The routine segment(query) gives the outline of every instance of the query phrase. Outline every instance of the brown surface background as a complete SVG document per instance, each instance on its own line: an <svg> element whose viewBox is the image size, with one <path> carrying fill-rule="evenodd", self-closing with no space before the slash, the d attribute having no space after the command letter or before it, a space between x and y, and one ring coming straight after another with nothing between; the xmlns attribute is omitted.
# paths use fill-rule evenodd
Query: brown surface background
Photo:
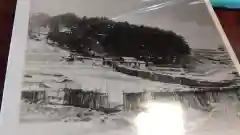
<svg viewBox="0 0 240 135"><path fill-rule="evenodd" d="M230 41L231 44L238 58L239 60L240 58L240 8L238 9L229 9L219 8L215 8L215 11L227 36Z"/></svg>
<svg viewBox="0 0 240 135"><path fill-rule="evenodd" d="M14 14L16 4L16 0L0 0L0 101L1 103L3 84L4 86L4 81L6 69L8 55L12 29L13 24ZM239 59L240 57L240 9L238 10L229 10L221 8L215 8L215 10L224 29L238 57Z"/></svg>
<svg viewBox="0 0 240 135"><path fill-rule="evenodd" d="M11 36L13 22L14 18L14 14L15 10L16 0L0 0L0 103L1 103L4 83L5 74L6 70L7 61L9 49L9 47ZM0 105L1 108L1 104Z"/></svg>

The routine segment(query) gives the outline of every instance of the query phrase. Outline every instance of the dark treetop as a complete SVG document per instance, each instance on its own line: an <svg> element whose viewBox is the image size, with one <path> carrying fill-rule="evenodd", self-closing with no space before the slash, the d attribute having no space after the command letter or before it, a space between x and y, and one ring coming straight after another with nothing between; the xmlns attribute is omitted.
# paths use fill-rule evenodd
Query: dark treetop
<svg viewBox="0 0 240 135"><path fill-rule="evenodd" d="M183 37L171 31L168 31L157 28L153 28L141 25L141 26L130 24L127 22L116 22L109 19L105 17L100 17L90 18L84 17L80 18L75 15L70 13L64 14L52 17L48 17L48 15L40 14L38 18L44 18L45 21L37 21L42 23L37 25L45 26L49 26L50 30L48 34L48 39L53 41L58 42L58 46L69 50L73 52L80 53L84 55L99 56L107 55L114 56L120 56L133 57L141 60L150 61L157 63L171 64L174 58L174 62L178 62L183 56L190 54L190 49L187 42L185 41Z"/></svg>

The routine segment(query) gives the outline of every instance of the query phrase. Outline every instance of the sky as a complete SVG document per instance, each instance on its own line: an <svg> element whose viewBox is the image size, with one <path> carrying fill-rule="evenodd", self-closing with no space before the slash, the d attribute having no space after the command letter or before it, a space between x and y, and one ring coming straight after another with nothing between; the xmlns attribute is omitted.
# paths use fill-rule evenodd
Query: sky
<svg viewBox="0 0 240 135"><path fill-rule="evenodd" d="M42 12L47 13L52 16L64 13L70 12L75 14L80 17L85 16L89 17L104 16L115 20L116 21L127 21L130 23L140 25L145 25L153 27L158 27L167 30L171 30L184 37L189 44L190 48L213 49L217 49L220 45L224 45L217 30L204 2L204 0L49 0L32 0L31 7L31 13L37 13Z"/></svg>

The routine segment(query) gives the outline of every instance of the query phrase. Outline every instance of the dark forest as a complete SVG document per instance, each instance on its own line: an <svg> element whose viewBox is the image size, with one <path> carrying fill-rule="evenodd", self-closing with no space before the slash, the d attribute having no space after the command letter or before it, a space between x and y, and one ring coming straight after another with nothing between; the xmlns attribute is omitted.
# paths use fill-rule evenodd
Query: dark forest
<svg viewBox="0 0 240 135"><path fill-rule="evenodd" d="M44 14L40 14L34 17L38 19L38 25L44 26L49 26L50 30L47 37L47 41L51 40L57 42L57 46L71 51L79 54L86 55L94 57L107 56L120 56L133 57L140 60L149 61L160 64L166 64L179 63L183 57L190 54L190 49L187 43L183 37L171 31L167 31L162 29L149 27L142 25L141 26L130 24L127 22L116 22L105 17L99 17L89 18L85 16L80 18L75 15L70 13L60 15L51 17ZM68 30L62 31L63 28Z"/></svg>

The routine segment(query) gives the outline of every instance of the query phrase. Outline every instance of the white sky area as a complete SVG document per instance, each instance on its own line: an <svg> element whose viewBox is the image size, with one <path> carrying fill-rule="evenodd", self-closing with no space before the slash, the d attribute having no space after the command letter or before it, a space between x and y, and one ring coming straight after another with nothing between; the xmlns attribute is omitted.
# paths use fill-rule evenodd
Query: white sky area
<svg viewBox="0 0 240 135"><path fill-rule="evenodd" d="M75 14L80 17L85 16L89 17L104 16L110 18L112 18L117 21L127 21L133 24L141 24L159 28L167 30L171 30L183 36L189 44L190 48L204 48L215 49L219 47L219 45L224 45L219 33L218 32L203 0L32 0L31 13L36 13L43 12L48 14L52 16L64 13L70 12Z"/></svg>

